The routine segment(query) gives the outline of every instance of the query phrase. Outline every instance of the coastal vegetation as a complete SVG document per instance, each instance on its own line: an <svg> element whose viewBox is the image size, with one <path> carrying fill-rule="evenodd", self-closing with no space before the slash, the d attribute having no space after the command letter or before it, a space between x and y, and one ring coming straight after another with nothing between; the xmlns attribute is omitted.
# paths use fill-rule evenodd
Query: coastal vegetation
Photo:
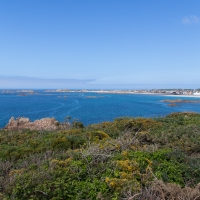
<svg viewBox="0 0 200 200"><path fill-rule="evenodd" d="M111 122L106 122L85 126L80 122L75 122L68 126L55 130L32 130L28 129L12 130L0 129L0 199L33 200L59 200L72 199L80 200L84 199L115 200L132 200L141 199L145 200L166 199L180 199L185 200L200 199L200 114L194 113L173 113L165 117L155 118L118 118Z"/></svg>

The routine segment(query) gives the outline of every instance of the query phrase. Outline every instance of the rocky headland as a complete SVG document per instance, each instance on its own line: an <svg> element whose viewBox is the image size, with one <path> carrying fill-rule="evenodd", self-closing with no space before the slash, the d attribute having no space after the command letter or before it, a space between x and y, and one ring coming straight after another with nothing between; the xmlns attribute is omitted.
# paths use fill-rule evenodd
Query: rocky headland
<svg viewBox="0 0 200 200"><path fill-rule="evenodd" d="M25 129L34 130L55 130L62 129L64 125L70 125L68 124L61 124L54 118L43 118L39 120L34 120L36 121L31 122L29 118L21 117L14 119L16 118L12 117L11 118L8 123L4 128L6 130L21 130Z"/></svg>

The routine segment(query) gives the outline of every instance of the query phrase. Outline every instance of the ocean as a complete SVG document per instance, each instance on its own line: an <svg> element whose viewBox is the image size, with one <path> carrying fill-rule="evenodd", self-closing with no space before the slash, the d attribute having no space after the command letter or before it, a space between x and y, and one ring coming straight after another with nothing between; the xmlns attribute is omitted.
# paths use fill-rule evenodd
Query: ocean
<svg viewBox="0 0 200 200"><path fill-rule="evenodd" d="M173 112L191 111L200 113L200 103L180 103L173 107L161 101L165 99L183 99L190 100L195 98L190 97L157 95L139 94L107 94L72 92L61 93L37 91L37 93L24 96L20 96L19 93L0 93L0 128L4 127L12 116L16 117L28 117L31 121L47 117L53 117L63 123L67 116L70 116L72 121L75 120L80 121L86 125L103 122L104 121L112 121L116 118L121 117L149 117L151 118L165 116Z"/></svg>

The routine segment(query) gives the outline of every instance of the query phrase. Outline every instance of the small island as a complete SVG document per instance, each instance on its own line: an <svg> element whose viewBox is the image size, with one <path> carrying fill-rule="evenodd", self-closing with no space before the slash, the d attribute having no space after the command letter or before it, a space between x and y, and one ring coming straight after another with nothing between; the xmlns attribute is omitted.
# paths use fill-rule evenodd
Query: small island
<svg viewBox="0 0 200 200"><path fill-rule="evenodd" d="M162 100L162 102L166 102L169 103L168 106L176 106L180 103L200 103L200 100L189 100L175 99L171 100L167 99L166 100Z"/></svg>

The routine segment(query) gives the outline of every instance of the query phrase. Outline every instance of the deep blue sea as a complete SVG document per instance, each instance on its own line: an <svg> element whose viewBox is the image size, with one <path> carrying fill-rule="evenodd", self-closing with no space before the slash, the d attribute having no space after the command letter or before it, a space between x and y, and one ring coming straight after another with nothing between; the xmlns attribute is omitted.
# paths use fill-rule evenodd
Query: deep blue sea
<svg viewBox="0 0 200 200"><path fill-rule="evenodd" d="M70 115L72 120L75 119L80 121L87 125L95 123L99 123L105 121L111 121L115 118L127 116L134 117L157 117L164 116L172 112L189 111L200 112L200 103L182 103L177 106L173 107L168 106L167 103L160 102L165 99L193 99L200 100L200 98L185 97L177 96L148 95L140 94L105 94L72 92L66 93L56 93L37 91L39 93L25 96L19 96L18 93L0 93L0 128L4 127L12 116L17 117L28 117L31 121L46 117L53 117L62 123L66 117ZM95 96L100 98L86 98L89 96Z"/></svg>

